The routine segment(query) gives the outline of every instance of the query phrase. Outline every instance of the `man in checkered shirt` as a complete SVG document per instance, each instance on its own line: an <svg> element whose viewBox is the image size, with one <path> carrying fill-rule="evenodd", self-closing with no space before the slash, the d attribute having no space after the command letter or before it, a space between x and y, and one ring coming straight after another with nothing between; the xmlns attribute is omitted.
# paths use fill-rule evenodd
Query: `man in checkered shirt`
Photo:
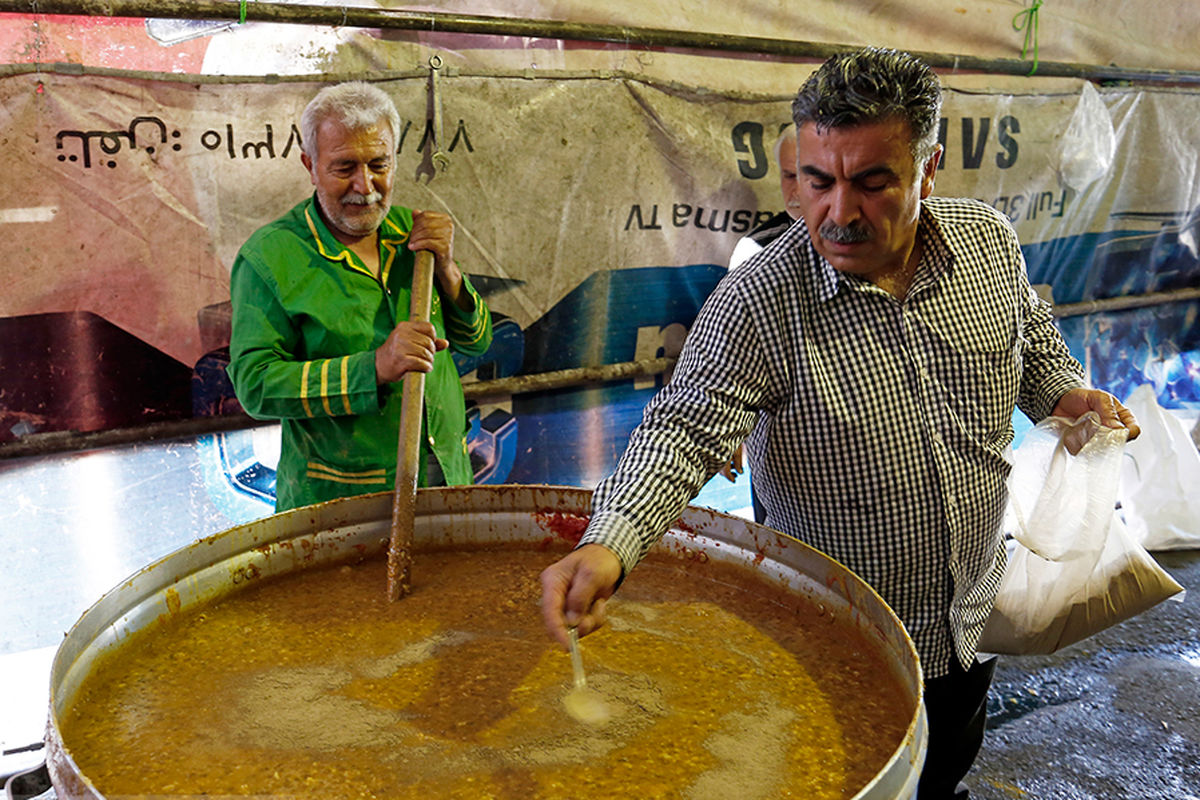
<svg viewBox="0 0 1200 800"><path fill-rule="evenodd" d="M746 437L750 466L770 526L810 544L854 570L876 589L904 622L922 658L930 738L919 790L921 800L967 797L962 783L982 743L987 693L996 661L978 661L975 648L1005 566L1001 529L1014 407L1036 421L1052 414L1073 418L1096 410L1105 425L1138 431L1133 415L1106 392L1085 388L1082 372L1053 324L1050 308L1031 291L1017 237L1004 216L976 200L931 198L941 151L937 136L942 91L933 70L906 53L868 49L829 58L803 85L792 107L797 130L797 197L804 225L796 225L721 281L695 321L669 384L648 405L614 474L597 486L591 523L578 548L543 572L543 611L550 634L565 644L567 625L586 635L603 622L604 604L621 580Z"/></svg>

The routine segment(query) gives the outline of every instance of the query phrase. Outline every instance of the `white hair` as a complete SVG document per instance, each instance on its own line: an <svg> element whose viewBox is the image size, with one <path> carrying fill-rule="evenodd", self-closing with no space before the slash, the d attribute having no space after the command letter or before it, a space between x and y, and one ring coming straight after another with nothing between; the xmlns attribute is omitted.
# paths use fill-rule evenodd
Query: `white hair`
<svg viewBox="0 0 1200 800"><path fill-rule="evenodd" d="M796 129L793 123L789 122L781 126L780 132L774 145L774 156L777 163L780 159L783 144L789 140L795 141L796 137Z"/></svg>
<svg viewBox="0 0 1200 800"><path fill-rule="evenodd" d="M399 132L399 115L393 100L378 87L361 81L338 84L324 88L308 103L301 116L300 122L302 151L315 160L317 153L317 130L325 120L335 119L348 129L354 131L361 130L386 120L391 130L393 147Z"/></svg>

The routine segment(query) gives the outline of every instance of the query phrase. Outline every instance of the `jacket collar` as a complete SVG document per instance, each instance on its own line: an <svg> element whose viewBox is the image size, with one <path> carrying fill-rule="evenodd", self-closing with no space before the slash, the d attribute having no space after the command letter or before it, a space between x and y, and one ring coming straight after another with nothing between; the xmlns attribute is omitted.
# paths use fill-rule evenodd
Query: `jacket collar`
<svg viewBox="0 0 1200 800"><path fill-rule="evenodd" d="M346 266L362 271L366 271L358 258L331 233L319 210L315 191L304 208L304 218L319 253L325 258L332 261L342 261ZM388 256L385 260L389 265L398 245L408 240L409 232L401 229L389 211L378 230L380 244Z"/></svg>

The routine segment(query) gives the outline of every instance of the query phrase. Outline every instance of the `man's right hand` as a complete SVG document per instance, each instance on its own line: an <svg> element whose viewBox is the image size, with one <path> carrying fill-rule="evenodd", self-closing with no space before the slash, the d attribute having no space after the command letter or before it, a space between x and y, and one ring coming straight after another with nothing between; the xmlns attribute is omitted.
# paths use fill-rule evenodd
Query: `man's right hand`
<svg viewBox="0 0 1200 800"><path fill-rule="evenodd" d="M401 380L407 372L414 371L429 373L433 368L435 353L449 346L448 340L436 337L436 330L431 322L401 321L394 329L385 341L375 352L375 363L376 381L378 385Z"/></svg>
<svg viewBox="0 0 1200 800"><path fill-rule="evenodd" d="M547 630L566 650L568 641L567 626L577 626L579 635L584 636L603 625L606 600L611 597L622 574L622 565L615 553L602 545L589 544L577 549L545 569L541 574L542 592L542 613Z"/></svg>

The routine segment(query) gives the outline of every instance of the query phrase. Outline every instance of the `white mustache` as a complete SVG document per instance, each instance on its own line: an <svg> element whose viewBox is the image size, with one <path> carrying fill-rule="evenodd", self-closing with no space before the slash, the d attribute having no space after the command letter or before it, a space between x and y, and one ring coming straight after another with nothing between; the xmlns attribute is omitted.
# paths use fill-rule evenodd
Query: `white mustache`
<svg viewBox="0 0 1200 800"><path fill-rule="evenodd" d="M348 192L342 198L342 203L353 205L372 205L378 203L383 199L383 195L376 191L374 191L369 194L365 195L355 192Z"/></svg>

